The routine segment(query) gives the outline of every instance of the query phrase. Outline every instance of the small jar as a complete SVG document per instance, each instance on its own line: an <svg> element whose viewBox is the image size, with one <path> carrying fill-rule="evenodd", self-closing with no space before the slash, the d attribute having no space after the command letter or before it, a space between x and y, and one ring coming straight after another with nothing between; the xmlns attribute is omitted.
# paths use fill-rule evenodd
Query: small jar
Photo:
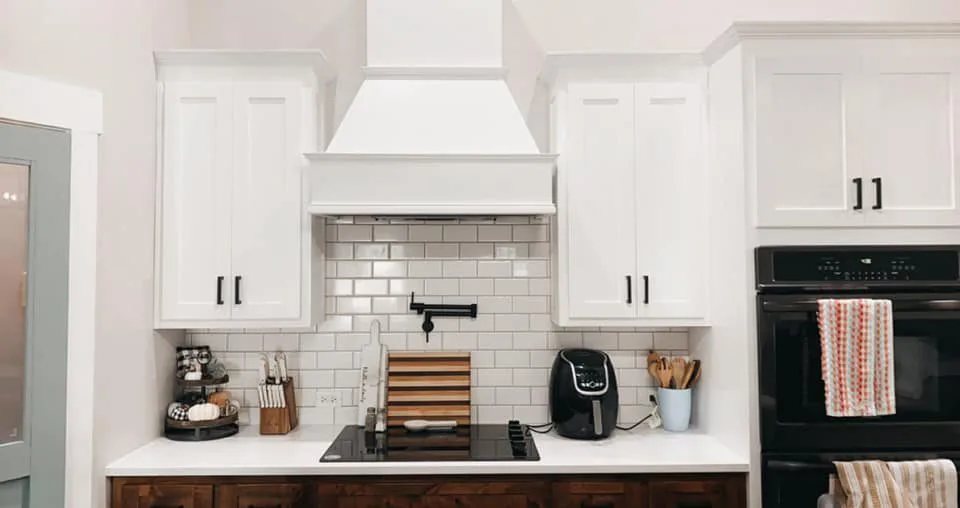
<svg viewBox="0 0 960 508"><path fill-rule="evenodd" d="M365 431L371 432L375 431L377 415L376 409L372 407L368 407L366 411L365 417L364 424Z"/></svg>

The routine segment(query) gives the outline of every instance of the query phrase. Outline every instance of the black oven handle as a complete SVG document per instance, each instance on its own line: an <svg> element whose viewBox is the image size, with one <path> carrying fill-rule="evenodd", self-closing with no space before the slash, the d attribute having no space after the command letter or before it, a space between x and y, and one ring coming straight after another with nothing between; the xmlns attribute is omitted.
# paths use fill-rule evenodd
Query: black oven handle
<svg viewBox="0 0 960 508"><path fill-rule="evenodd" d="M832 463L824 463L808 462L781 460L768 460L766 464L769 469L773 471L798 472L835 472L836 468Z"/></svg>
<svg viewBox="0 0 960 508"><path fill-rule="evenodd" d="M893 301L893 311L956 311L960 310L960 299L930 299L926 300L897 300ZM798 300L787 302L763 301L761 305L764 312L810 312L819 310L816 298L807 300Z"/></svg>

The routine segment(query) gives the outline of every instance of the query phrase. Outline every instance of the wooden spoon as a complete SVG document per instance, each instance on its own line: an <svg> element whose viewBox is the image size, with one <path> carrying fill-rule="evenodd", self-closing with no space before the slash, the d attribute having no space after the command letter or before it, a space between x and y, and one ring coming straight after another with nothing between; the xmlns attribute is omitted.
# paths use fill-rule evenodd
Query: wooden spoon
<svg viewBox="0 0 960 508"><path fill-rule="evenodd" d="M659 362L660 356L658 353L651 351L647 357L647 367L648 371L653 378L659 383L658 370L659 372Z"/></svg>
<svg viewBox="0 0 960 508"><path fill-rule="evenodd" d="M659 362L658 369L658 374L660 387L669 389L672 375L669 365L668 358L664 357L661 357Z"/></svg>
<svg viewBox="0 0 960 508"><path fill-rule="evenodd" d="M686 360L681 357L671 358L672 387L678 389L683 389L683 379L686 369Z"/></svg>
<svg viewBox="0 0 960 508"><path fill-rule="evenodd" d="M692 378L695 373L696 366L698 361L693 359L692 361L688 362L684 374L682 381L680 385L682 388L686 389L689 385Z"/></svg>
<svg viewBox="0 0 960 508"><path fill-rule="evenodd" d="M693 360L693 372L691 378L688 382L685 387L688 388L692 388L697 382L700 379L702 371L702 365L700 360Z"/></svg>

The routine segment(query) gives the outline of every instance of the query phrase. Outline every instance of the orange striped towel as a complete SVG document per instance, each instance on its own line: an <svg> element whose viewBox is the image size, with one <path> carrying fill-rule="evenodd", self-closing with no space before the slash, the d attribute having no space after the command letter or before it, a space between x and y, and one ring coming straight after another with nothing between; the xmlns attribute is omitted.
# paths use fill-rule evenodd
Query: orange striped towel
<svg viewBox="0 0 960 508"><path fill-rule="evenodd" d="M844 508L958 508L956 468L951 460L930 460L926 461L891 462L873 461L835 462L838 474L841 494L831 482L831 490L837 498L843 500Z"/></svg>
<svg viewBox="0 0 960 508"><path fill-rule="evenodd" d="M821 348L821 374L825 387L825 403L827 415L837 417L859 417L895 414L895 384L894 375L892 303L888 300L858 299L820 299L818 303L818 320Z"/></svg>

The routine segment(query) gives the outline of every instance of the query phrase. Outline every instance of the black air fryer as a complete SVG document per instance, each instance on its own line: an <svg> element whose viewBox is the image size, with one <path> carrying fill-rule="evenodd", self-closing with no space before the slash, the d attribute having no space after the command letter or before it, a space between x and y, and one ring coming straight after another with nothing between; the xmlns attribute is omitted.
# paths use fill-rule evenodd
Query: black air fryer
<svg viewBox="0 0 960 508"><path fill-rule="evenodd" d="M600 439L608 437L614 430L618 416L618 390L614 368L607 355L601 351L585 349L563 349L558 354L553 364L550 380L550 393L549 402L552 421L559 435L576 439Z"/></svg>

